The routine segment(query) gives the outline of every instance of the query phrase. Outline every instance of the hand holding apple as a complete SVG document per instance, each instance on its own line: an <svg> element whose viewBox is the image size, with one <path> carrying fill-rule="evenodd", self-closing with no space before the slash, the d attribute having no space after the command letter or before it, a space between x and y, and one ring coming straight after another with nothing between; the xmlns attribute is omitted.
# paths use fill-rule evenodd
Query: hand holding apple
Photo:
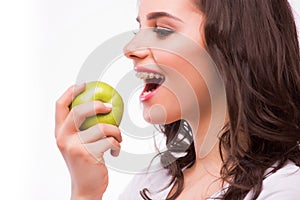
<svg viewBox="0 0 300 200"><path fill-rule="evenodd" d="M63 156L69 170L72 184L71 199L101 199L108 185L108 171L103 158L104 153L110 150L113 156L118 156L121 148L120 144L122 140L121 132L117 126L121 121L123 109L123 102L119 94L111 87L104 83L98 82L90 82L92 83L83 84L75 86L71 86L56 102L55 119L55 136L57 145ZM83 131L78 131L77 121L82 125L82 129L92 127ZM112 104L113 108L108 108L103 102ZM103 121L99 125L93 126L93 123L97 123ZM96 117L96 113L106 113Z"/></svg>
<svg viewBox="0 0 300 200"><path fill-rule="evenodd" d="M73 101L70 106L70 110L71 109L75 106L82 104L86 102L98 100L104 102L102 103L107 103L112 104L112 111L106 114L98 114L94 116L88 117L86 119L80 127L80 130L84 130L98 123L106 123L118 126L120 125L123 113L124 105L122 98L120 95L113 87L106 83L97 81L93 81L93 82L86 83L86 87L84 91L75 97Z"/></svg>

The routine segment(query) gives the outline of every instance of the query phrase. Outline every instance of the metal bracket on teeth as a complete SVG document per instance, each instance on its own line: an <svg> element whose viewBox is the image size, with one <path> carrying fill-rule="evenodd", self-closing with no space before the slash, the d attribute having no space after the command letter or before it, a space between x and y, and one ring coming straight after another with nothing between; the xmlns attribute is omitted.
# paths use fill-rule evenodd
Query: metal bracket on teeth
<svg viewBox="0 0 300 200"><path fill-rule="evenodd" d="M158 74L152 73L142 72L138 72L137 74L136 72L136 76L139 78L144 79L151 79L156 78L157 79L162 78L162 76Z"/></svg>

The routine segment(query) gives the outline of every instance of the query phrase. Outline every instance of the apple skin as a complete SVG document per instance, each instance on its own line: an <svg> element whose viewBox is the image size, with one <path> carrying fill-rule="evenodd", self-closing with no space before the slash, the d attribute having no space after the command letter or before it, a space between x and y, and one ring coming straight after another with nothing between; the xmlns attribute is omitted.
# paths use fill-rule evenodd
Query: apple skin
<svg viewBox="0 0 300 200"><path fill-rule="evenodd" d="M98 114L94 116L88 117L85 120L82 124L79 129L81 130L85 130L92 126L96 125L98 123L105 123L114 125L119 126L121 122L124 109L124 104L121 96L113 87L106 83L98 81L94 81L86 83L86 87L84 91L75 97L70 106L70 110L75 106L82 104L86 102L98 100L104 103L108 103L112 104L112 109L109 113L103 114Z"/></svg>

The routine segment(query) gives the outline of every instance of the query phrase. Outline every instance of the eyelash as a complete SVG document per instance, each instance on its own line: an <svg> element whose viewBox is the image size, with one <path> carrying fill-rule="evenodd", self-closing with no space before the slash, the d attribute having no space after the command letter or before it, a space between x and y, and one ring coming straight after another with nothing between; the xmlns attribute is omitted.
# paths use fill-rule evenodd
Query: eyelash
<svg viewBox="0 0 300 200"><path fill-rule="evenodd" d="M158 38L161 38L162 39L170 35L176 31L173 30L168 28L156 27L158 26L154 27L153 31L157 34Z"/></svg>
<svg viewBox="0 0 300 200"><path fill-rule="evenodd" d="M154 31L157 35L157 37L162 39L166 37L175 32L174 30L167 28L159 27L155 26L153 29L153 33ZM138 30L134 30L133 33L135 35L140 31Z"/></svg>

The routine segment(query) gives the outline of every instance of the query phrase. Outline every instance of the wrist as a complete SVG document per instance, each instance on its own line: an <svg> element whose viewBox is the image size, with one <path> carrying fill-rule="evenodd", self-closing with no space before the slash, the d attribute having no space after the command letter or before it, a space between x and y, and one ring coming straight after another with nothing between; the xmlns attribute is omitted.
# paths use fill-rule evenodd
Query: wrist
<svg viewBox="0 0 300 200"><path fill-rule="evenodd" d="M102 200L103 194L98 191L96 192L90 192L92 191L86 192L80 192L77 190L72 190L71 196L71 200Z"/></svg>
<svg viewBox="0 0 300 200"><path fill-rule="evenodd" d="M71 200L102 200L102 196L104 195L82 195L72 194L71 196Z"/></svg>

